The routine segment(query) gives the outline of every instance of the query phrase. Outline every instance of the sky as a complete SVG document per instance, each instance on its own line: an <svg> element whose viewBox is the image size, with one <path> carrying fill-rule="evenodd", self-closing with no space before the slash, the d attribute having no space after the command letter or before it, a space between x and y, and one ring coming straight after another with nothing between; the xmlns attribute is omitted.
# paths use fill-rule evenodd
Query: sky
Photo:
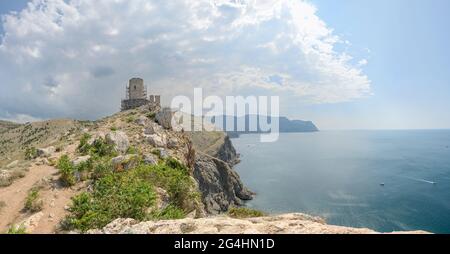
<svg viewBox="0 0 450 254"><path fill-rule="evenodd" d="M177 95L192 95L194 87L203 87L205 95L276 95L280 96L281 114L296 119L312 120L322 129L435 129L450 128L450 48L449 16L450 2L446 0L385 0L369 1L347 0L336 1L322 0L265 0L145 1L34 0L27 7L27 1L0 0L1 29L0 62L0 119L23 121L57 118L95 119L118 111L127 80L135 75L144 78L150 93L162 94L164 103L170 103L170 98Z"/></svg>

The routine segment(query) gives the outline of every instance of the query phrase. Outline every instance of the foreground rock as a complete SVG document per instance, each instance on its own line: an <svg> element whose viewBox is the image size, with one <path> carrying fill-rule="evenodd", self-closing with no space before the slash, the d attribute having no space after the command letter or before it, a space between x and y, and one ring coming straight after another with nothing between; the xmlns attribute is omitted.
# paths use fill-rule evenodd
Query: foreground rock
<svg viewBox="0 0 450 254"><path fill-rule="evenodd" d="M119 219L111 223L101 230L92 230L87 233L94 234L378 234L375 231L363 228L360 229L328 225L320 218L296 213L298 214L289 214L271 217L267 217L243 219L235 219L223 216L219 217L196 219L189 218L180 220L158 221L142 222L140 223L132 219ZM420 231L413 231L411 232L400 232L398 233L419 234L425 234L428 232Z"/></svg>

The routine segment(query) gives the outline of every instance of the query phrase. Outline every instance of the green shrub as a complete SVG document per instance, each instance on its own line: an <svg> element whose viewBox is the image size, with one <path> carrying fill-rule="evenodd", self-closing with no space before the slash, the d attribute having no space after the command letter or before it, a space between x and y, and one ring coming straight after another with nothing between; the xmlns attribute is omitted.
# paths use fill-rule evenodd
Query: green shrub
<svg viewBox="0 0 450 254"><path fill-rule="evenodd" d="M245 218L262 217L266 215L262 212L254 209L243 207L232 207L234 208L230 208L228 212L228 215L233 218Z"/></svg>
<svg viewBox="0 0 450 254"><path fill-rule="evenodd" d="M43 207L43 202L41 198L40 200L39 190L35 189L31 189L26 198L24 209L25 211L32 212L32 213L41 211Z"/></svg>
<svg viewBox="0 0 450 254"><path fill-rule="evenodd" d="M90 134L86 133L81 137L79 145L77 149L77 151L84 155L87 155L89 152L91 147L88 143L92 136Z"/></svg>
<svg viewBox="0 0 450 254"><path fill-rule="evenodd" d="M149 113L146 115L148 118L153 120L156 116L156 113L152 112L150 113Z"/></svg>
<svg viewBox="0 0 450 254"><path fill-rule="evenodd" d="M104 138L98 138L100 139L96 139L92 145L91 150L90 148L91 155L96 155L102 157L108 156L109 157L114 157L118 155L118 154L113 144L108 144Z"/></svg>
<svg viewBox="0 0 450 254"><path fill-rule="evenodd" d="M9 227L8 231L5 233L10 234L27 234L26 229L24 225L19 225L21 226L12 225L14 226Z"/></svg>
<svg viewBox="0 0 450 254"><path fill-rule="evenodd" d="M67 186L72 186L76 183L75 172L76 174L76 169L75 169L73 164L70 160L68 156L69 155L62 155L58 161L57 166L57 167L61 176L61 181Z"/></svg>
<svg viewBox="0 0 450 254"><path fill-rule="evenodd" d="M95 180L97 180L103 177L104 177L112 172L112 168L111 162L109 158L102 158L95 160L93 168L92 177Z"/></svg>
<svg viewBox="0 0 450 254"><path fill-rule="evenodd" d="M135 117L131 116L127 117L126 121L127 123L131 123L135 121Z"/></svg>
<svg viewBox="0 0 450 254"><path fill-rule="evenodd" d="M151 219L162 220L166 220L181 219L185 218L186 214L185 213L182 209L178 207L173 205L169 205L168 207L161 211L154 213L151 217L153 218Z"/></svg>
<svg viewBox="0 0 450 254"><path fill-rule="evenodd" d="M184 201L188 199L194 199L199 197L198 193L194 192L193 191L195 185L188 173L184 170L180 170L176 168L173 168L165 164L162 164L153 166L143 165L136 168L133 172L141 178L153 183L156 186L166 190L168 193L173 204L179 207L183 207Z"/></svg>
<svg viewBox="0 0 450 254"><path fill-rule="evenodd" d="M139 154L139 150L135 147L134 146L130 146L127 151L127 154Z"/></svg>
<svg viewBox="0 0 450 254"><path fill-rule="evenodd" d="M116 131L119 129L117 127L113 126L109 129L112 131Z"/></svg>
<svg viewBox="0 0 450 254"><path fill-rule="evenodd" d="M155 195L152 185L148 182L140 179L130 172L109 174L95 182L93 193L83 193L73 198L73 203L70 209L71 214L65 219L64 224L68 229L78 229L84 232L90 229L103 227L117 218L131 218L139 220L145 219L148 215L147 210L154 205Z"/></svg>
<svg viewBox="0 0 450 254"><path fill-rule="evenodd" d="M25 153L25 159L28 160L32 160L38 157L37 150L35 147L28 147L30 148L26 148Z"/></svg>
<svg viewBox="0 0 450 254"><path fill-rule="evenodd" d="M179 170L186 174L189 174L189 172L188 168L176 159L172 157L168 157L165 161L166 165L173 169Z"/></svg>

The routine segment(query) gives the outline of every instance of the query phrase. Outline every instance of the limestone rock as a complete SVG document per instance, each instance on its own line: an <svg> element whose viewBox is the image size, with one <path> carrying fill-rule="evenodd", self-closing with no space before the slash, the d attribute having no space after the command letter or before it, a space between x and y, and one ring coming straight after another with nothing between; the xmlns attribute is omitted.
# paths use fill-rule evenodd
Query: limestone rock
<svg viewBox="0 0 450 254"><path fill-rule="evenodd" d="M33 232L37 226L38 226L41 219L44 215L44 213L43 212L39 212L35 214L34 214L26 219L20 223L18 225L24 227L26 232L29 233L33 233Z"/></svg>
<svg viewBox="0 0 450 254"><path fill-rule="evenodd" d="M158 188L155 189L156 195L157 193L156 205L156 209L160 210L164 210L166 208L170 205L170 197L168 193L163 189L158 187Z"/></svg>
<svg viewBox="0 0 450 254"><path fill-rule="evenodd" d="M87 232L93 234L189 234L378 234L378 232L364 228L353 228L338 226L328 225L320 218L298 213L269 217L265 217L241 219L230 218L225 216L204 218L198 219L188 218L177 220L139 222L132 219L117 219L105 227L101 230L94 230ZM428 232L420 231L402 232L407 233L423 234Z"/></svg>
<svg viewBox="0 0 450 254"><path fill-rule="evenodd" d="M139 116L135 121L136 124L143 126L145 126L148 120L145 116Z"/></svg>
<svg viewBox="0 0 450 254"><path fill-rule="evenodd" d="M77 166L90 160L91 156L87 155L85 156L83 156L79 157L72 161L72 164L75 166Z"/></svg>
<svg viewBox="0 0 450 254"><path fill-rule="evenodd" d="M172 118L174 113L172 112L170 108L164 108L156 114L155 118L156 122L160 124L163 128L167 129L171 129L172 127Z"/></svg>
<svg viewBox="0 0 450 254"><path fill-rule="evenodd" d="M104 132L96 132L96 134L95 132L89 140L88 139L88 144L92 146L96 140L101 139L105 139L106 135Z"/></svg>
<svg viewBox="0 0 450 254"><path fill-rule="evenodd" d="M146 127L143 132L144 132L144 135L151 135L155 134L155 130L153 126L151 125L150 125L146 126Z"/></svg>
<svg viewBox="0 0 450 254"><path fill-rule="evenodd" d="M157 165L158 163L158 157L157 159L156 155L150 154L145 154L143 160L144 164L149 165Z"/></svg>
<svg viewBox="0 0 450 254"><path fill-rule="evenodd" d="M151 145L155 147L165 147L166 145L166 140L165 136L162 136L155 134L151 135L144 136L146 137L146 141Z"/></svg>
<svg viewBox="0 0 450 254"><path fill-rule="evenodd" d="M174 148L178 147L179 143L178 145L178 140L175 138L169 138L167 142L167 147L170 149L176 149Z"/></svg>
<svg viewBox="0 0 450 254"><path fill-rule="evenodd" d="M127 170L131 169L135 167L139 164L140 159L138 155L130 155L119 156L112 159L111 162L115 171Z"/></svg>
<svg viewBox="0 0 450 254"><path fill-rule="evenodd" d="M45 148L41 148L37 149L37 153L38 157L50 157L54 152L55 154L56 148L53 146L52 146Z"/></svg>
<svg viewBox="0 0 450 254"><path fill-rule="evenodd" d="M128 149L130 144L127 136L124 132L120 131L114 131L116 132L111 132L107 134L105 138L107 143L113 145L114 145L118 152L125 153L126 153Z"/></svg>

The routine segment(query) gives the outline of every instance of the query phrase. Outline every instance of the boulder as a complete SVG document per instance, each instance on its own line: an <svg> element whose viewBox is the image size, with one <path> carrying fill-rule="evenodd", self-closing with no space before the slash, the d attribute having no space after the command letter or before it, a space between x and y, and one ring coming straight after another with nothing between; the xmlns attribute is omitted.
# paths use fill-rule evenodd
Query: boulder
<svg viewBox="0 0 450 254"><path fill-rule="evenodd" d="M148 119L144 116L142 116L138 117L135 121L135 123L139 125L144 126L146 125Z"/></svg>
<svg viewBox="0 0 450 254"><path fill-rule="evenodd" d="M151 135L155 134L155 131L152 125L147 126L144 130L144 135Z"/></svg>
<svg viewBox="0 0 450 254"><path fill-rule="evenodd" d="M165 136L162 136L155 134L151 135L146 135L146 141L151 145L155 147L165 147L166 145L166 140Z"/></svg>
<svg viewBox="0 0 450 254"><path fill-rule="evenodd" d="M113 166L113 169L116 171L128 170L134 168L139 165L140 159L138 155L130 155L132 154L129 155L119 156L112 159L111 162Z"/></svg>
<svg viewBox="0 0 450 254"><path fill-rule="evenodd" d="M97 139L105 139L106 135L104 132L96 132L96 134L95 132L89 140L88 139L88 144L92 146Z"/></svg>
<svg viewBox="0 0 450 254"><path fill-rule="evenodd" d="M170 149L174 149L174 148L178 147L178 140L175 138L169 138L167 143L167 147Z"/></svg>
<svg viewBox="0 0 450 254"><path fill-rule="evenodd" d="M120 131L114 131L116 132L111 132L106 135L105 139L108 144L114 145L114 146L118 152L125 153L126 153L129 147L129 140L127 136L124 132Z"/></svg>
<svg viewBox="0 0 450 254"><path fill-rule="evenodd" d="M166 190L158 187L155 189L156 195L157 193L156 205L156 209L160 211L165 209L166 208L170 205L170 197Z"/></svg>
<svg viewBox="0 0 450 254"><path fill-rule="evenodd" d="M143 160L144 164L149 165L157 165L158 163L158 157L157 159L156 155L152 154L145 154Z"/></svg>
<svg viewBox="0 0 450 254"><path fill-rule="evenodd" d="M171 129L172 127L172 120L173 114L174 114L170 108L164 108L156 114L155 119L156 122L166 129Z"/></svg>
<svg viewBox="0 0 450 254"><path fill-rule="evenodd" d="M43 212L39 212L32 215L20 223L19 222L19 226L23 226L26 232L27 233L33 233L33 232L38 226L41 219L44 215L44 213Z"/></svg>
<svg viewBox="0 0 450 254"><path fill-rule="evenodd" d="M38 157L49 157L54 153L56 152L56 148L53 146L52 146L45 148L41 148L37 149L37 153Z"/></svg>
<svg viewBox="0 0 450 254"><path fill-rule="evenodd" d="M84 163L88 161L90 161L88 160L92 157L88 155L86 156L82 156L77 158L72 161L73 165L76 166L81 165L79 164Z"/></svg>

